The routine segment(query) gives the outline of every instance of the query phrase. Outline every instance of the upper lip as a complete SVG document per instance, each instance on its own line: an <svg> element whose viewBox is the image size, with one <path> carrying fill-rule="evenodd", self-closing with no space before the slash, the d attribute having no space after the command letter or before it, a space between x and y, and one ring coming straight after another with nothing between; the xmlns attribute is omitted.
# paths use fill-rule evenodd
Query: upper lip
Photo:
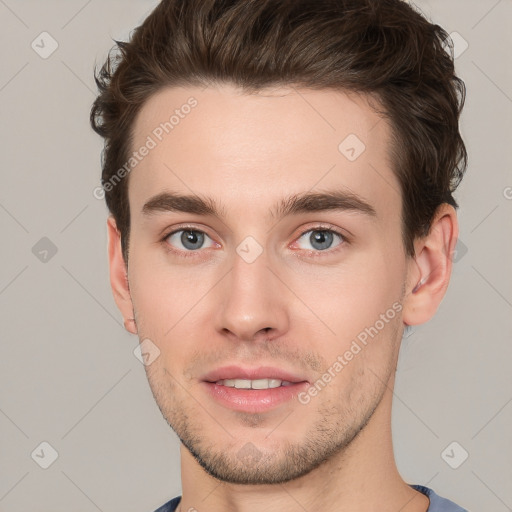
<svg viewBox="0 0 512 512"><path fill-rule="evenodd" d="M279 368L267 366L262 366L255 368L251 368L232 365L218 368L205 374L202 378L203 381L212 382L216 382L220 380L233 379L244 379L248 380L269 379L275 379L294 383L308 381L305 378Z"/></svg>

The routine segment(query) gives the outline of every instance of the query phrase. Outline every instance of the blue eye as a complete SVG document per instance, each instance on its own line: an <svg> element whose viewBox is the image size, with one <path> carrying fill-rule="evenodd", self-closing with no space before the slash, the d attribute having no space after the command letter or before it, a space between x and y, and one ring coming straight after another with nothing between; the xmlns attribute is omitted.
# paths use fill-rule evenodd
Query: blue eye
<svg viewBox="0 0 512 512"><path fill-rule="evenodd" d="M203 231L189 227L185 227L171 232L162 239L166 246L167 250L184 257L202 254L204 257L203 249L221 247ZM345 237L336 231L322 226L308 230L302 233L295 243L298 248L318 253L333 249L346 242Z"/></svg>
<svg viewBox="0 0 512 512"><path fill-rule="evenodd" d="M341 244L344 240L343 236L331 230L319 229L312 229L314 230L309 230L302 234L298 241L305 238L307 243L309 243L310 247L301 247L308 250L323 251L337 246ZM336 241L336 237L339 242L334 245L332 243Z"/></svg>
<svg viewBox="0 0 512 512"><path fill-rule="evenodd" d="M194 251L204 248L203 245L207 239L213 242L210 237L203 232L197 230L187 229L181 229L167 235L166 239L168 243L181 250Z"/></svg>

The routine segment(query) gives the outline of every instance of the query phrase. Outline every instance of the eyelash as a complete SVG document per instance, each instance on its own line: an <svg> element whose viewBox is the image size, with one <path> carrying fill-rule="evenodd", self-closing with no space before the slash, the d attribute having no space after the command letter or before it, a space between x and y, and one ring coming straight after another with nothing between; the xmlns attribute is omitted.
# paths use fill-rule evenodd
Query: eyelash
<svg viewBox="0 0 512 512"><path fill-rule="evenodd" d="M304 250L308 253L313 255L313 257L321 257L324 253L331 254L339 251L349 242L347 237L341 233L331 225L327 224L312 227L302 232L295 240L298 240L308 233L316 231L320 231L332 233L340 238L341 240L340 244L333 249L328 249L324 251ZM170 231L163 236L160 241L167 252L178 255L185 258L196 257L198 253L202 252L201 250L191 251L185 251L173 248L167 241L170 236L178 232L187 230L202 233L208 236L206 232L191 225L184 225Z"/></svg>

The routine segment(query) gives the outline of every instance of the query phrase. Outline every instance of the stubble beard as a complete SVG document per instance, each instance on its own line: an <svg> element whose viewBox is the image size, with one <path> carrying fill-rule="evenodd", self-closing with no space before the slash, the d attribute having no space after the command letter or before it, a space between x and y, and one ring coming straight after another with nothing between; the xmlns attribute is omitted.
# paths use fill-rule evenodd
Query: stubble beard
<svg viewBox="0 0 512 512"><path fill-rule="evenodd" d="M157 375L161 370L146 368L148 380L156 402L163 417L201 467L210 475L218 480L231 484L250 485L282 484L299 478L311 472L334 457L342 461L346 451L368 424L383 397L386 386L376 384L369 394L367 386L363 406L359 397L346 396L357 408L350 406L342 399L336 403L328 401L319 406L314 413L317 419L303 434L300 441L290 442L284 434L280 444L276 441L279 437L279 427L268 437L274 441L263 446L251 441L250 432L245 440L230 436L230 425L220 425L213 415L204 412L194 413L194 407L201 407L194 399L187 400L182 388L172 378L163 380L168 384L166 393ZM266 423L264 414L237 413L238 423L253 428ZM289 419L296 415L298 425L307 413L308 405L296 405ZM208 436L207 432L217 431L222 426L227 444L217 443L220 434ZM200 416L213 424L210 430L206 424L197 424ZM357 382L372 377L362 370Z"/></svg>

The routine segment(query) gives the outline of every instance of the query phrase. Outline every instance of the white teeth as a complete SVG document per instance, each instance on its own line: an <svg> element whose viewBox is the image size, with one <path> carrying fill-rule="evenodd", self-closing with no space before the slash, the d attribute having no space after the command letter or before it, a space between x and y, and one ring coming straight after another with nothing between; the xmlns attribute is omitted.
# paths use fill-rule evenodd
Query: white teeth
<svg viewBox="0 0 512 512"><path fill-rule="evenodd" d="M227 385L231 387L235 387L238 389L250 389L251 387L251 380L233 379L231 380L225 380L225 386L227 382L228 383Z"/></svg>
<svg viewBox="0 0 512 512"><path fill-rule="evenodd" d="M286 381L282 381L278 379L258 379L254 380L240 379L226 379L224 380L220 380L215 383L218 385L222 385L228 387L233 387L239 389L265 389L274 388L282 386L289 386L293 383Z"/></svg>
<svg viewBox="0 0 512 512"><path fill-rule="evenodd" d="M260 379L256 380L252 380L251 383L251 388L254 389L260 389L275 388L280 386L282 381L275 379Z"/></svg>

